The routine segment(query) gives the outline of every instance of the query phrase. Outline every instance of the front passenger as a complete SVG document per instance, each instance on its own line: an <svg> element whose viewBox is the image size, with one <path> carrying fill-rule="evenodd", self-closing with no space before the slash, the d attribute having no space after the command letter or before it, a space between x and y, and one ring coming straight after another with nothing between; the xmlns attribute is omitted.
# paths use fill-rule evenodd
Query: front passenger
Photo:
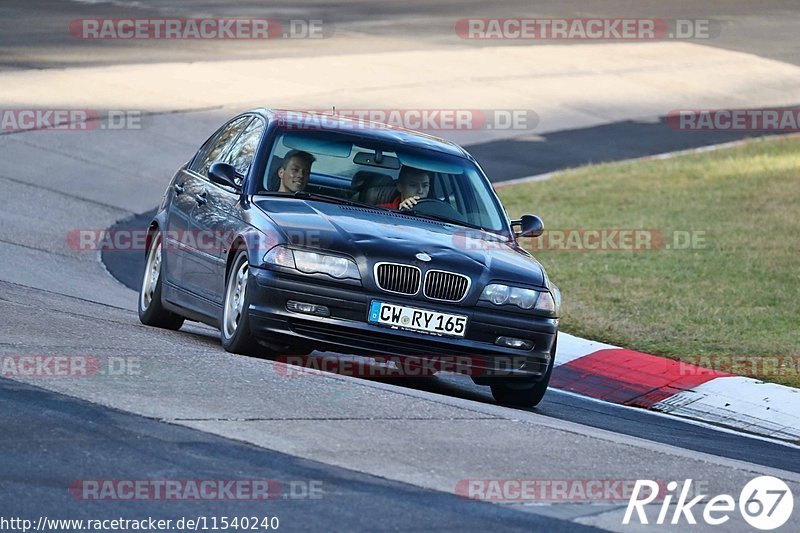
<svg viewBox="0 0 800 533"><path fill-rule="evenodd" d="M314 156L308 152L297 150L291 150L285 156L278 171L278 176L280 180L280 186L278 192L287 193L293 193L303 191L307 185L309 180L311 166L315 160Z"/></svg>

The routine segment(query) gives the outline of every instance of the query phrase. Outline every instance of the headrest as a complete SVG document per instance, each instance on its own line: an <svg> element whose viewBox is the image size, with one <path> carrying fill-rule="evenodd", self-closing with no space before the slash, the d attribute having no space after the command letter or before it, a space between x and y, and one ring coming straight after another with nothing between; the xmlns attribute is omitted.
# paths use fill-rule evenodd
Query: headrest
<svg viewBox="0 0 800 533"><path fill-rule="evenodd" d="M268 170L269 174L267 180L267 190L274 192L279 190L280 186L280 179L278 174L283 158L279 156L272 156Z"/></svg>
<svg viewBox="0 0 800 533"><path fill-rule="evenodd" d="M385 174L369 171L362 170L355 173L351 183L351 189L354 193L351 198L359 202L376 205L381 204L390 203L398 193L395 180L390 176Z"/></svg>

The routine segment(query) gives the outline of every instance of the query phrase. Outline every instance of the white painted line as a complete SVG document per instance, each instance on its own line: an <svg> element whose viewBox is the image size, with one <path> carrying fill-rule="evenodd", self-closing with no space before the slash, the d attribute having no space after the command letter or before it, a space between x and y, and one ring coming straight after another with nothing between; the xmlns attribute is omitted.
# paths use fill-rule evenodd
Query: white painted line
<svg viewBox="0 0 800 533"><path fill-rule="evenodd" d="M696 387L692 390L679 393L655 404L652 409L679 416L699 419L781 439L800 441L800 390L772 383L766 383L750 378L735 376L717 378Z"/></svg>
<svg viewBox="0 0 800 533"><path fill-rule="evenodd" d="M649 415L675 420L688 424L725 433L787 447L796 450L800 450L800 445L790 441L775 438L753 433L742 432L741 430L722 426L695 418L687 418L683 416L669 412L646 410ZM607 405L612 405L617 408L635 411L641 413L643 408L613 403L596 398L589 397L570 391L553 388L554 392L575 397L585 401L595 402Z"/></svg>

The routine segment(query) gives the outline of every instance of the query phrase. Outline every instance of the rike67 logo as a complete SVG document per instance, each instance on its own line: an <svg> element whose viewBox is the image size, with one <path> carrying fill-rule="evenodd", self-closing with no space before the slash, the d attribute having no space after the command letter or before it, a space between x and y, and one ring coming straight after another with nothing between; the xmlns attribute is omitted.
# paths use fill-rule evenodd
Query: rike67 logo
<svg viewBox="0 0 800 533"><path fill-rule="evenodd" d="M654 524L661 525L668 523L675 525L683 523L693 525L698 523L694 513L698 513L706 524L714 526L725 525L737 508L742 517L751 527L764 531L773 530L785 524L793 513L793 495L788 485L780 479L770 476L760 476L748 482L740 492L738 502L731 495L723 494L712 497L702 505L698 505L708 497L704 494L692 495L692 479L686 479L680 489L678 482L672 481L667 484L667 495L663 497ZM651 480L637 480L630 498L622 521L622 525L629 525L634 515L640 524L649 524L654 517L648 517L645 506L655 501L659 496L659 483Z"/></svg>

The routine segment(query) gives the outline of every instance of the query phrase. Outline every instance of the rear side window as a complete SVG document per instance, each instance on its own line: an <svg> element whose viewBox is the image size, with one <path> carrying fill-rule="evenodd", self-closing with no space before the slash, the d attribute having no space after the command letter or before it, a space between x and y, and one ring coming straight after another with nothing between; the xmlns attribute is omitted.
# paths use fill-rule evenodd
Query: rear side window
<svg viewBox="0 0 800 533"><path fill-rule="evenodd" d="M236 140L229 151L226 152L222 160L234 166L237 172L243 176L246 175L254 159L255 153L258 147L265 128L264 121L256 117Z"/></svg>
<svg viewBox="0 0 800 533"><path fill-rule="evenodd" d="M189 168L203 176L207 176L209 167L215 162L221 159L226 152L252 118L251 116L244 116L234 120L221 129L207 141L196 154Z"/></svg>

